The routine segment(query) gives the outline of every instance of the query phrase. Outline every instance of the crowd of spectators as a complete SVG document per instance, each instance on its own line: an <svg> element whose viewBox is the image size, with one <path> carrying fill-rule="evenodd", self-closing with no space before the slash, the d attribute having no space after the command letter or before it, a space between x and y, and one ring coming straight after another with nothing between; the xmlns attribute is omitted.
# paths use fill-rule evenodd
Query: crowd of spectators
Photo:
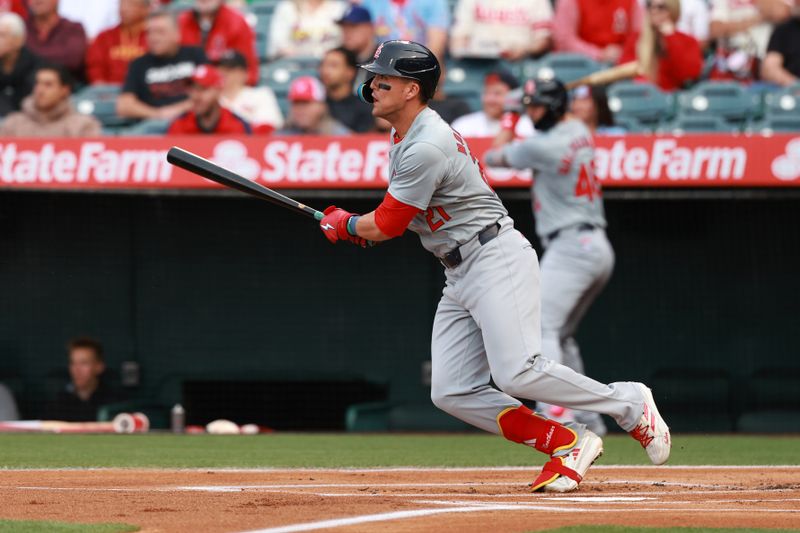
<svg viewBox="0 0 800 533"><path fill-rule="evenodd" d="M275 0L265 35L257 39L257 17L250 5L265 0L181 0L177 6L168 0L105 0L87 9L84 0L0 0L0 117L6 117L3 131L8 135L99 135L96 121L80 121L69 100L74 86L113 84L122 88L116 106L118 116L131 122L129 133L250 132L364 132L385 129L352 94L352 87L366 79L356 65L370 60L380 40L409 39L425 43L441 60L501 58L511 62L543 57L552 52L576 52L608 66L638 61L639 77L669 91L684 89L700 79L731 79L759 87L793 85L800 76L800 9L798 0L456 0L326 0ZM497 127L503 94L519 84L507 71L486 76L481 111L473 111L464 100L447 95L443 83L430 105L465 131L489 132ZM273 90L259 84L261 60L310 58L320 62L316 79L295 79L285 96L289 103L286 121ZM213 94L221 107L205 105ZM248 124L242 130L228 113Z"/></svg>

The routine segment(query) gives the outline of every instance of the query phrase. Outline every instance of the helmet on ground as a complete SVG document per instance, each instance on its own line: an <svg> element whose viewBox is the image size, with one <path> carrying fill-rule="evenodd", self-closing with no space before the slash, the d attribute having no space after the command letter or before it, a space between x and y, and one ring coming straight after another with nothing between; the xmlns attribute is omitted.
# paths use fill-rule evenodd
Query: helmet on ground
<svg viewBox="0 0 800 533"><path fill-rule="evenodd" d="M524 84L522 101L523 105L528 106L540 105L545 107L547 110L544 116L539 120L535 121L534 125L537 130L545 131L551 128L564 116L567 111L569 101L567 89L563 83L557 79L530 79Z"/></svg>
<svg viewBox="0 0 800 533"><path fill-rule="evenodd" d="M360 67L375 75L396 76L415 80L419 82L423 99L427 101L433 97L441 74L441 68L435 55L426 47L416 42L401 40L392 40L381 43L376 50L372 61ZM357 88L356 93L362 100L368 103L374 102L370 86L371 78Z"/></svg>

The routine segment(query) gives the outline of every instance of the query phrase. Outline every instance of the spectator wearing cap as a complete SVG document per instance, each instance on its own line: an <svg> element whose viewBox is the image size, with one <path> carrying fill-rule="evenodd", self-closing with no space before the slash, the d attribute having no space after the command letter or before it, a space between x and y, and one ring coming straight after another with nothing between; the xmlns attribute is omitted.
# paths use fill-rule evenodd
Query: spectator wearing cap
<svg viewBox="0 0 800 533"><path fill-rule="evenodd" d="M364 64L372 60L377 47L375 30L370 13L367 9L355 4L350 4L348 8L343 15L337 22L341 29L342 35L342 46L354 53L358 64ZM366 75L366 71L362 71Z"/></svg>
<svg viewBox="0 0 800 533"><path fill-rule="evenodd" d="M58 0L28 0L30 15L27 21L27 46L35 54L49 63L64 65L76 80L84 80L84 68L87 45L87 39L83 28L80 24L61 17L58 13Z"/></svg>
<svg viewBox="0 0 800 533"><path fill-rule="evenodd" d="M0 13L10 12L18 15L24 19L28 16L28 10L25 4L25 0L0 0Z"/></svg>
<svg viewBox="0 0 800 533"><path fill-rule="evenodd" d="M671 91L683 88L699 77L703 67L703 56L698 42L693 36L677 31L676 24L680 17L680 0L648 0L647 9L640 33L634 33L629 36L620 63L637 61L642 78L659 86L662 90Z"/></svg>
<svg viewBox="0 0 800 533"><path fill-rule="evenodd" d="M173 121L168 130L168 134L174 135L193 134L209 134L248 135L252 133L250 125L242 118L220 104L223 82L221 74L215 67L208 65L200 65L196 70L191 79L189 98L191 105L190 110Z"/></svg>
<svg viewBox="0 0 800 533"><path fill-rule="evenodd" d="M247 67L246 60L240 52L231 49L224 55L217 65L222 77L222 87L221 104L249 122L255 134L268 134L283 126L283 116L274 93L268 86L251 87L247 86Z"/></svg>
<svg viewBox="0 0 800 533"><path fill-rule="evenodd" d="M538 57L547 52L552 46L551 31L553 12L550 0L459 0L454 11L455 21L451 32L450 51L454 57L500 57L512 61L523 59L530 56Z"/></svg>
<svg viewBox="0 0 800 533"><path fill-rule="evenodd" d="M759 65L766 57L771 34L776 24L780 24L791 15L791 9L786 0L712 0L710 36L717 43L714 66L709 77L713 79L735 79L743 81L750 81L759 78Z"/></svg>
<svg viewBox="0 0 800 533"><path fill-rule="evenodd" d="M601 86L580 85L573 90L570 99L570 112L585 124L592 134L605 135L620 135L626 132L625 128L615 125L613 114L609 107L605 88Z"/></svg>
<svg viewBox="0 0 800 533"><path fill-rule="evenodd" d="M74 109L70 99L74 82L68 70L62 65L41 66L36 72L33 93L23 101L21 111L9 114L0 127L0 136L17 137L95 137L101 134L101 125L93 116L81 114Z"/></svg>
<svg viewBox="0 0 800 533"><path fill-rule="evenodd" d="M248 69L248 83L252 85L256 84L258 80L258 61L256 53L254 32L243 16L233 8L226 6L222 0L195 0L195 8L182 13L179 18L182 44L188 46L200 46L205 50L207 58L212 62L218 62L227 50L237 50L246 58Z"/></svg>
<svg viewBox="0 0 800 533"><path fill-rule="evenodd" d="M90 84L115 84L120 85L124 82L129 63L133 60L144 55L147 49L145 25L150 8L150 0L120 0L119 7L120 24L99 34L89 47L87 55L87 76Z"/></svg>
<svg viewBox="0 0 800 533"><path fill-rule="evenodd" d="M360 4L370 12L379 41L398 39L415 41L428 47L442 63L447 45L447 36L451 24L450 13L446 0L363 0Z"/></svg>
<svg viewBox="0 0 800 533"><path fill-rule="evenodd" d="M288 96L290 104L288 125L278 133L284 135L346 135L351 133L349 129L331 116L327 107L324 85L317 79L310 76L302 76L295 79L290 86Z"/></svg>
<svg viewBox="0 0 800 533"><path fill-rule="evenodd" d="M639 32L642 26L642 11L638 0L560 0L556 3L553 27L553 34L556 51L580 53L598 61L613 63L618 63L629 33Z"/></svg>
<svg viewBox="0 0 800 533"><path fill-rule="evenodd" d="M453 121L452 127L462 135L466 137L494 137L501 131L501 119L503 115L506 101L511 91L519 87L519 82L512 74L504 70L499 70L486 75L481 99L482 105L482 110L465 115ZM530 118L525 115L517 122L515 133L517 137L528 137L534 134L534 128Z"/></svg>
<svg viewBox="0 0 800 533"><path fill-rule="evenodd" d="M147 16L146 31L147 53L131 62L117 105L117 112L121 117L156 120L160 122L144 132L163 132L171 121L189 109L188 93L189 81L198 65L206 63L206 58L202 48L181 46L179 30L174 16L166 11L157 11Z"/></svg>
<svg viewBox="0 0 800 533"><path fill-rule="evenodd" d="M338 46L341 42L341 29L335 22L341 18L345 8L344 3L334 0L281 0L277 5L271 21L267 51L267 56L272 59L283 57L321 57L328 49Z"/></svg>
<svg viewBox="0 0 800 533"><path fill-rule="evenodd" d="M800 78L800 15L796 15L775 28L768 45L768 51L763 63L761 72L763 80L781 86L789 86L797 83Z"/></svg>
<svg viewBox="0 0 800 533"><path fill-rule="evenodd" d="M30 94L34 85L35 72L42 61L25 46L26 36L26 29L24 20L18 15L12 12L0 13L0 116L5 116L10 112L19 110L23 98Z"/></svg>
<svg viewBox="0 0 800 533"><path fill-rule="evenodd" d="M373 116L371 107L354 95L353 86L358 69L355 55L350 51L342 47L331 49L324 55L319 67L319 77L326 90L326 100L331 116L354 132L361 133L375 130L375 120Z"/></svg>

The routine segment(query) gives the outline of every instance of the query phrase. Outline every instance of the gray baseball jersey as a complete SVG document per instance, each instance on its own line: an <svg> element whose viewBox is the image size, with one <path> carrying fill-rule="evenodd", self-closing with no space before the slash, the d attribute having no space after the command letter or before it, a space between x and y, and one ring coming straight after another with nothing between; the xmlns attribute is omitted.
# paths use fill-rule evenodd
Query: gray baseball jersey
<svg viewBox="0 0 800 533"><path fill-rule="evenodd" d="M389 152L390 163L389 167L390 179L388 191L395 199L422 210L409 224L409 229L418 234L424 247L437 256L441 256L472 238L483 229L507 215L507 211L484 177L480 164L470 151L461 135L456 132L433 110L425 108L416 118L403 139L395 144L394 139Z"/></svg>
<svg viewBox="0 0 800 533"><path fill-rule="evenodd" d="M543 237L557 230L584 223L605 228L606 223L600 186L595 178L593 166L594 146L591 134L587 127L579 120L566 120L556 125L549 131L536 136L507 145L502 150L506 161L513 167L519 169L531 168L534 172L533 196L537 235Z"/></svg>

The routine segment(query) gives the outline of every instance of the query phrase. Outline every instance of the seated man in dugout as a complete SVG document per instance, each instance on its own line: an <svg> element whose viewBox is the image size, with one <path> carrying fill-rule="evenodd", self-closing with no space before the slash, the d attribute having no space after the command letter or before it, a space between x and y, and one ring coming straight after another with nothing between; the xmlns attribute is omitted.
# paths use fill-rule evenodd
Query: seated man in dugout
<svg viewBox="0 0 800 533"><path fill-rule="evenodd" d="M120 397L103 381L102 377L106 369L102 344L93 338L82 337L71 340L67 345L70 380L66 387L53 398L48 405L43 419L80 422L81 421L93 421L97 419L97 411L101 406L119 401Z"/></svg>

